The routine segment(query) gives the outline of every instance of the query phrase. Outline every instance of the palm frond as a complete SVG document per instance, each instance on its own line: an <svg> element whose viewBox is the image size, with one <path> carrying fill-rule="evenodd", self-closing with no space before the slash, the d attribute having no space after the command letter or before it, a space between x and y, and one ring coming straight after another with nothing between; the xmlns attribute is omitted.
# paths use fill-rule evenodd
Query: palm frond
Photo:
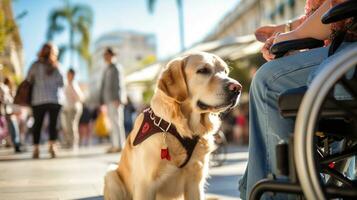
<svg viewBox="0 0 357 200"><path fill-rule="evenodd" d="M79 43L77 44L77 48L76 48L80 56L86 61L89 66L91 61L91 56L89 48L90 44L90 28L85 22L85 21L84 17L80 17L78 22L77 22L76 26L80 35L81 35L81 39Z"/></svg>
<svg viewBox="0 0 357 200"><path fill-rule="evenodd" d="M57 49L59 49L58 58L61 62L63 60L63 56L65 52L66 51L70 48L66 45L62 45Z"/></svg>
<svg viewBox="0 0 357 200"><path fill-rule="evenodd" d="M60 33L64 30L64 26L61 24L59 23L60 19L64 19L68 18L68 10L65 8L61 8L59 9L54 10L50 13L49 22L49 27L47 33L47 38L48 40L52 40L54 35L58 33Z"/></svg>
<svg viewBox="0 0 357 200"><path fill-rule="evenodd" d="M91 26L93 23L93 11L89 6L80 4L78 4L73 7L73 17L74 21L78 21L77 22L80 20L84 21L80 23L85 23L89 25L87 26ZM83 19L78 19L81 18Z"/></svg>

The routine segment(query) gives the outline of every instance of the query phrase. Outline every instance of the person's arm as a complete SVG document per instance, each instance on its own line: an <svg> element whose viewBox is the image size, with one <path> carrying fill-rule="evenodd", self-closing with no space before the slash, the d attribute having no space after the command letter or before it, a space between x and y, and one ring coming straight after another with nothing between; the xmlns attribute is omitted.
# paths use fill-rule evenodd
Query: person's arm
<svg viewBox="0 0 357 200"><path fill-rule="evenodd" d="M289 29L288 26L290 26L290 31L291 30L295 30L303 21L303 18L301 17L294 20L291 20L291 21L284 24L276 25L268 25L260 27L255 31L255 35L257 40L261 42L264 42L269 38L274 35L274 33L278 32L283 33L281 32L286 32L286 29Z"/></svg>
<svg viewBox="0 0 357 200"><path fill-rule="evenodd" d="M57 83L58 87L64 87L64 82L62 73L59 68L59 66L55 69L54 73L55 77L54 75L54 81Z"/></svg>
<svg viewBox="0 0 357 200"><path fill-rule="evenodd" d="M119 77L120 77L119 71L117 67L115 66L113 66L111 76L111 80L112 88L111 86L112 91L111 93L113 101L117 107L120 103L120 95L121 91L120 84L121 86L120 81L121 81Z"/></svg>
<svg viewBox="0 0 357 200"><path fill-rule="evenodd" d="M84 100L84 96L82 91L78 84L79 83L72 83L73 85L73 89L77 100L81 102L85 101Z"/></svg>
<svg viewBox="0 0 357 200"><path fill-rule="evenodd" d="M330 8L330 0L326 0L317 10L298 27L294 30L289 32L280 34L275 38L274 43L290 40L306 38L314 38L319 40L323 40L328 39L331 33L331 29L329 24L324 24L321 22L321 18L324 13Z"/></svg>

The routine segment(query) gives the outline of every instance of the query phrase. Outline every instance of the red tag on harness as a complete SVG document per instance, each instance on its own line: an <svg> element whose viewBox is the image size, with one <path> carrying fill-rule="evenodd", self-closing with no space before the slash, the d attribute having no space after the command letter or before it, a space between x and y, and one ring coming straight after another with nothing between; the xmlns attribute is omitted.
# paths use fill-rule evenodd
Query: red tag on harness
<svg viewBox="0 0 357 200"><path fill-rule="evenodd" d="M171 159L168 148L162 148L161 151L161 159L166 159L170 161Z"/></svg>

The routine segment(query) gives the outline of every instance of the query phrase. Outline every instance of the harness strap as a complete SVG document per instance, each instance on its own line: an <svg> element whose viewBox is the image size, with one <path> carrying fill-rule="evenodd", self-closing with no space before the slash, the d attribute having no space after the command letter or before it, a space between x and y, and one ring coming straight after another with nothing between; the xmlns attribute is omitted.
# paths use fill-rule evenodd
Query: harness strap
<svg viewBox="0 0 357 200"><path fill-rule="evenodd" d="M144 118L138 133L134 140L133 145L135 146L139 144L151 136L157 133L167 132L168 133L172 135L179 141L186 151L187 156L186 157L185 161L179 166L179 168L183 168L189 161L192 156L194 150L197 143L198 143L199 137L200 136L195 136L192 138L185 138L180 135L174 125L159 117L155 115L151 108L148 108L143 111L144 117Z"/></svg>

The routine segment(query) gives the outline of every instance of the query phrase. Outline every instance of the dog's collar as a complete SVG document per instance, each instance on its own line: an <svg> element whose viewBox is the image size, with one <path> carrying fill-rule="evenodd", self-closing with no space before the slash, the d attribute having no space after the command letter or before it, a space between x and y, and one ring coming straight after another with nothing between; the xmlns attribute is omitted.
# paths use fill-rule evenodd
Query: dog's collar
<svg viewBox="0 0 357 200"><path fill-rule="evenodd" d="M151 108L148 108L143 111L144 117L144 118L138 133L134 140L133 144L134 146L139 144L145 140L149 137L157 133L167 132L168 133L174 136L181 144L185 149L187 155L185 161L178 167L181 168L183 167L187 164L191 157L194 149L198 141L199 137L200 136L193 136L193 138L182 137L178 132L176 128L172 123L168 122L162 118L155 115L155 114Z"/></svg>

